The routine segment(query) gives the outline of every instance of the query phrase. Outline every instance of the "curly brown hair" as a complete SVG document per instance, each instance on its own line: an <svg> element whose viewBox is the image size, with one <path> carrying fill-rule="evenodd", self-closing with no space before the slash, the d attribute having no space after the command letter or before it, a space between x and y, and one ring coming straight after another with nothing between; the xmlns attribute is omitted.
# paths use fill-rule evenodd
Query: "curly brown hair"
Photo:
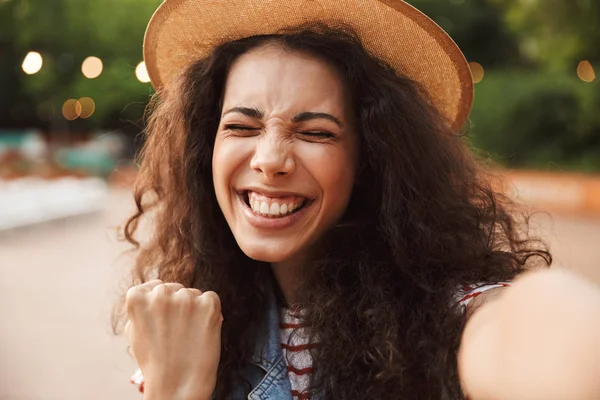
<svg viewBox="0 0 600 400"><path fill-rule="evenodd" d="M435 108L419 84L396 73L392 68L368 54L352 29L310 25L287 30L275 35L257 36L218 45L208 57L196 61L176 80L159 90L151 105L140 169L135 190L137 210L125 226L125 238L139 248L133 283L137 284L155 277L204 290L213 290L221 296L223 313L222 352L215 397L226 399L232 383L251 351L265 307L268 287L273 278L268 264L250 259L240 250L219 208L213 186L211 158L221 112L223 91L229 68L240 55L266 43L276 43L286 50L308 53L331 64L338 70L351 94L360 140L360 167L350 202L342 219L322 238L321 255L303 268L300 304L313 338L320 344L312 350L317 375L311 386L329 399L418 399L463 398L458 378L456 352L466 317L456 303L457 290L466 285L509 280L532 264L550 265L551 257L543 243L528 236L526 219L518 218L512 203L492 186L488 170L473 154L463 136L457 133ZM152 234L148 242L141 246L135 238L143 216L152 215Z"/></svg>

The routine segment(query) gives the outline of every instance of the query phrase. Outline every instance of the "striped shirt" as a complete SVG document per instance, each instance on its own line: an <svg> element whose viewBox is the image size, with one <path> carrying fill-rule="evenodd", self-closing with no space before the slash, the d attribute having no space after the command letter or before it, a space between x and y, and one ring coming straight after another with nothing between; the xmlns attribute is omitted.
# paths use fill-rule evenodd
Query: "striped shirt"
<svg viewBox="0 0 600 400"><path fill-rule="evenodd" d="M280 330L281 344L291 385L292 395L294 399L304 400L309 398L307 390L310 382L310 377L313 372L313 366L310 348L315 346L315 344L311 344L309 335L302 322L299 318L291 313L289 309L285 308L280 308Z"/></svg>

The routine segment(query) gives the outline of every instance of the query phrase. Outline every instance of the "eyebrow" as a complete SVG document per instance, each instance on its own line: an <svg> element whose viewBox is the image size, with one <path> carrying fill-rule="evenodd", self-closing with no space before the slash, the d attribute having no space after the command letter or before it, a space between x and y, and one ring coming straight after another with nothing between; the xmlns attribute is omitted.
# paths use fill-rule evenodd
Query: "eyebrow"
<svg viewBox="0 0 600 400"><path fill-rule="evenodd" d="M263 118L264 114L259 110L255 108L243 107L234 107L224 112L222 116L224 116L231 113L237 113L253 118L259 119Z"/></svg>
<svg viewBox="0 0 600 400"><path fill-rule="evenodd" d="M332 115L327 113L317 112L301 112L293 117L291 121L295 123L307 121L317 119L325 119L331 121L335 123L341 128L344 124L336 117ZM232 113L238 113L252 118L259 119L263 118L264 114L263 112L256 108L244 107L234 107L224 112L222 116Z"/></svg>
<svg viewBox="0 0 600 400"><path fill-rule="evenodd" d="M344 126L339 119L332 115L327 113L313 112L303 112L298 114L292 118L292 122L296 123L298 122L302 122L315 119L325 119L331 121L335 123L340 127Z"/></svg>

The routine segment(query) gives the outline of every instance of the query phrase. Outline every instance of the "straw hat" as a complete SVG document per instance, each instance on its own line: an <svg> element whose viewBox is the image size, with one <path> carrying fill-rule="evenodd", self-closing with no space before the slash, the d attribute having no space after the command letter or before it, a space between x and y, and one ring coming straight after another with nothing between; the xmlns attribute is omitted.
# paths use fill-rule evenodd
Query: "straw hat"
<svg viewBox="0 0 600 400"><path fill-rule="evenodd" d="M400 0L165 0L156 11L148 26L144 41L144 60L152 83L156 89L180 73L193 61L208 54L217 44L250 36L275 33L282 29L310 22L320 22L333 26L340 23L353 27L370 53L388 63L399 73L421 83L428 92L434 103L453 125L456 130L460 129L468 118L473 100L473 84L469 66L462 52L446 32L428 17L404 1Z"/></svg>

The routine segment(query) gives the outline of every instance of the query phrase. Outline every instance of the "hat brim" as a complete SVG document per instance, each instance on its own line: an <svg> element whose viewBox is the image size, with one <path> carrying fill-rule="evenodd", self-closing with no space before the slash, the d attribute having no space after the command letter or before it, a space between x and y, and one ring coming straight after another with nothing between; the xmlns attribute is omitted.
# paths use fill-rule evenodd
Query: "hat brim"
<svg viewBox="0 0 600 400"><path fill-rule="evenodd" d="M399 73L420 83L427 92L434 104L457 131L463 127L469 115L473 101L473 82L469 66L461 50L444 30L423 13L401 0L165 0L155 12L147 28L144 40L144 58L149 76L154 87L158 88L180 74L194 61L209 54L214 47L225 42L257 35L272 34L284 29L312 22L321 22L328 25L342 24L353 28L359 35L366 49L373 55L386 62Z"/></svg>

